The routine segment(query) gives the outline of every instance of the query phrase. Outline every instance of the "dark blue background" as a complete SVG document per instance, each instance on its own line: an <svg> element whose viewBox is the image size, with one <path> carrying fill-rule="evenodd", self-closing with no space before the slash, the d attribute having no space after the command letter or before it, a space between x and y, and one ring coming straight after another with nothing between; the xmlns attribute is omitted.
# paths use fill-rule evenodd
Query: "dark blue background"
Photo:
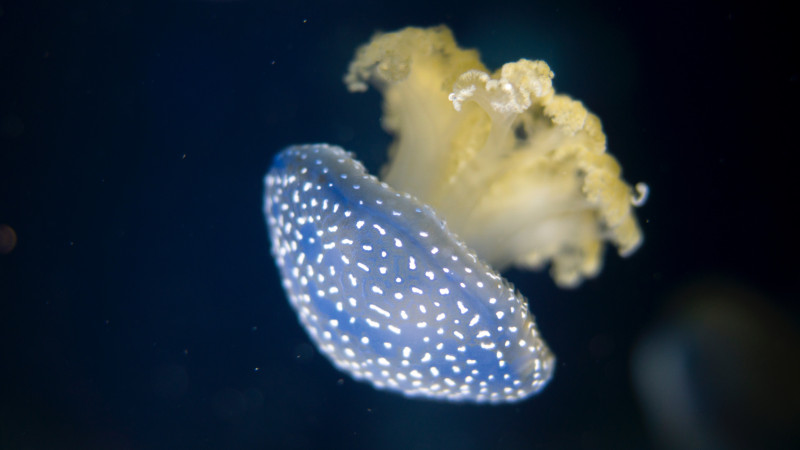
<svg viewBox="0 0 800 450"><path fill-rule="evenodd" d="M736 279L764 293L788 317L796 318L797 237L794 233L798 103L798 32L791 15L763 4L744 6L728 2L520 2L348 2L164 1L53 2L0 1L0 222L14 227L20 240L14 252L0 256L0 448L211 448L646 448L654 445L631 387L628 359L639 334L658 318L668 298L691 280L711 275ZM540 395L521 404L500 407L453 405L409 400L372 389L341 374L312 348L284 298L270 254L261 210L263 177L275 152L292 143L331 142L355 151L374 171L390 139L380 128L380 99L377 93L348 94L341 80L354 51L376 31L448 23L461 46L478 48L489 68L522 57L546 60L556 73L555 88L581 100L602 119L611 151L621 163L628 182L647 181L653 195L639 213L646 244L626 261L610 251L601 277L574 291L557 290L546 275L512 272L511 279L529 297L543 334L560 359L554 380Z"/></svg>

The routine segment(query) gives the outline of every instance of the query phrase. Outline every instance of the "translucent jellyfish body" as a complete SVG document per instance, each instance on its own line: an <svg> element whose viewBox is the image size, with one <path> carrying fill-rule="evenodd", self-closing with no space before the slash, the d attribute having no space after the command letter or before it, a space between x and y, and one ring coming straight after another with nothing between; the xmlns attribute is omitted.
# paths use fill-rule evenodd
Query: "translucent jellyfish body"
<svg viewBox="0 0 800 450"><path fill-rule="evenodd" d="M266 179L265 213L268 219L273 252L281 272L286 292L302 323L319 349L341 369L380 388L395 389L407 395L451 400L514 401L539 390L550 379L555 359L539 335L525 299L454 236L432 210L407 194L399 193L366 173L362 165L340 148L321 145L288 148L278 156Z"/></svg>
<svg viewBox="0 0 800 450"><path fill-rule="evenodd" d="M352 91L364 91L370 83L384 94L384 125L395 137L380 182L346 151L325 144L291 147L279 154L266 178L265 209L273 253L291 303L314 343L338 368L373 385L410 396L453 401L508 402L520 400L542 389L552 376L555 358L540 336L526 299L497 273L511 266L536 269L549 264L556 284L569 287L599 273L605 241L615 244L622 255L630 254L642 243L631 205L642 201L647 187L639 186L638 196L620 177L620 166L606 151L600 121L578 102L552 91L552 72L544 62L519 60L490 75L479 61L477 52L458 49L447 27L428 29L408 28L395 33L379 34L359 50L344 81Z"/></svg>

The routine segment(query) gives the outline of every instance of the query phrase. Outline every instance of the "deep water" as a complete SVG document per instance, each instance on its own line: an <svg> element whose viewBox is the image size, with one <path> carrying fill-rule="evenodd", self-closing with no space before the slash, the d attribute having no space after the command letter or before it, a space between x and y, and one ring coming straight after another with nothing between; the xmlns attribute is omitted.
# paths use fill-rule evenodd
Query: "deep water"
<svg viewBox="0 0 800 450"><path fill-rule="evenodd" d="M775 6L716 2L666 4L573 2L350 2L184 1L43 2L0 1L0 226L0 304L0 449L199 449L314 448L482 449L491 448L792 448L798 445L798 312L795 289L798 242L791 217L796 200L794 157L798 116L798 33L789 13ZM378 391L337 371L311 344L285 298L270 251L262 210L263 178L275 154L291 143L330 142L353 151L376 173L391 139L381 128L379 94L349 94L341 80L355 49L377 31L448 23L461 46L478 48L490 68L523 57L546 60L556 73L555 87L581 101L602 119L610 152L621 162L627 182L647 181L651 199L637 212L645 238L642 248L625 260L609 250L602 273L576 290L558 290L546 273L509 272L508 276L528 298L540 330L558 359L553 380L540 394L522 403L505 406L457 405L414 400Z"/></svg>

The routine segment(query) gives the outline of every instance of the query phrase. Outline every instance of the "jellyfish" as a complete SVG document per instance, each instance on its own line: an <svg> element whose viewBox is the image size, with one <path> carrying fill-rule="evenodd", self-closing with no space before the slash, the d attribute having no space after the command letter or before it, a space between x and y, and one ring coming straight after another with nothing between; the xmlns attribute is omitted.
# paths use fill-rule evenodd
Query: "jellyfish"
<svg viewBox="0 0 800 450"><path fill-rule="evenodd" d="M376 387L417 398L459 402L492 403L516 402L540 391L554 374L555 357L541 336L526 299L499 272L508 268L539 269L548 266L556 285L570 288L599 273L606 241L624 257L633 253L643 240L632 209L643 202L648 189L641 183L635 189L622 180L620 164L605 151L605 139L599 119L570 97L555 93L552 84L553 73L543 61L518 60L490 75L474 50L459 49L449 29L443 26L426 29L410 28L375 36L358 50L344 80L350 91L361 92L374 85L384 96L383 126L395 137L380 178L370 175L351 153L331 144L291 146L277 155L265 179L264 209L272 250L288 299L315 346L339 369Z"/></svg>

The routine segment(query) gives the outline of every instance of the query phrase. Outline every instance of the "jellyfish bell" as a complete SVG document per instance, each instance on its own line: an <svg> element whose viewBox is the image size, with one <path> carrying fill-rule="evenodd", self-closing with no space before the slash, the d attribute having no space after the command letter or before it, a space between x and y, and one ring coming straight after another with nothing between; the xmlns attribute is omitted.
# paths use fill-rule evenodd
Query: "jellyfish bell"
<svg viewBox="0 0 800 450"><path fill-rule="evenodd" d="M528 303L497 271L513 266L537 269L549 264L556 284L569 288L600 272L604 242L611 242L623 256L631 253L641 244L641 234L631 208L643 198L620 178L621 167L605 150L605 138L599 120L579 103L552 90L553 73L543 61L519 60L490 75L474 50L460 50L446 26L428 29L409 28L393 33L379 34L358 50L344 81L351 91L362 91L372 84L384 94L384 126L395 136L381 180L366 173L363 165L341 148L324 144L289 147L278 155L265 179L264 211L270 235L271 245L289 300L314 344L340 369L379 388L430 399L494 403L519 401L541 390L552 377L555 359L540 335Z"/></svg>
<svg viewBox="0 0 800 450"><path fill-rule="evenodd" d="M289 300L315 344L337 367L380 388L399 391L409 396L456 401L495 402L520 400L541 389L551 378L555 359L538 332L524 297L453 235L434 211L408 194L400 193L366 173L362 165L341 148L323 144L292 147L280 153L266 179L265 213L268 219L273 254L279 267Z"/></svg>

